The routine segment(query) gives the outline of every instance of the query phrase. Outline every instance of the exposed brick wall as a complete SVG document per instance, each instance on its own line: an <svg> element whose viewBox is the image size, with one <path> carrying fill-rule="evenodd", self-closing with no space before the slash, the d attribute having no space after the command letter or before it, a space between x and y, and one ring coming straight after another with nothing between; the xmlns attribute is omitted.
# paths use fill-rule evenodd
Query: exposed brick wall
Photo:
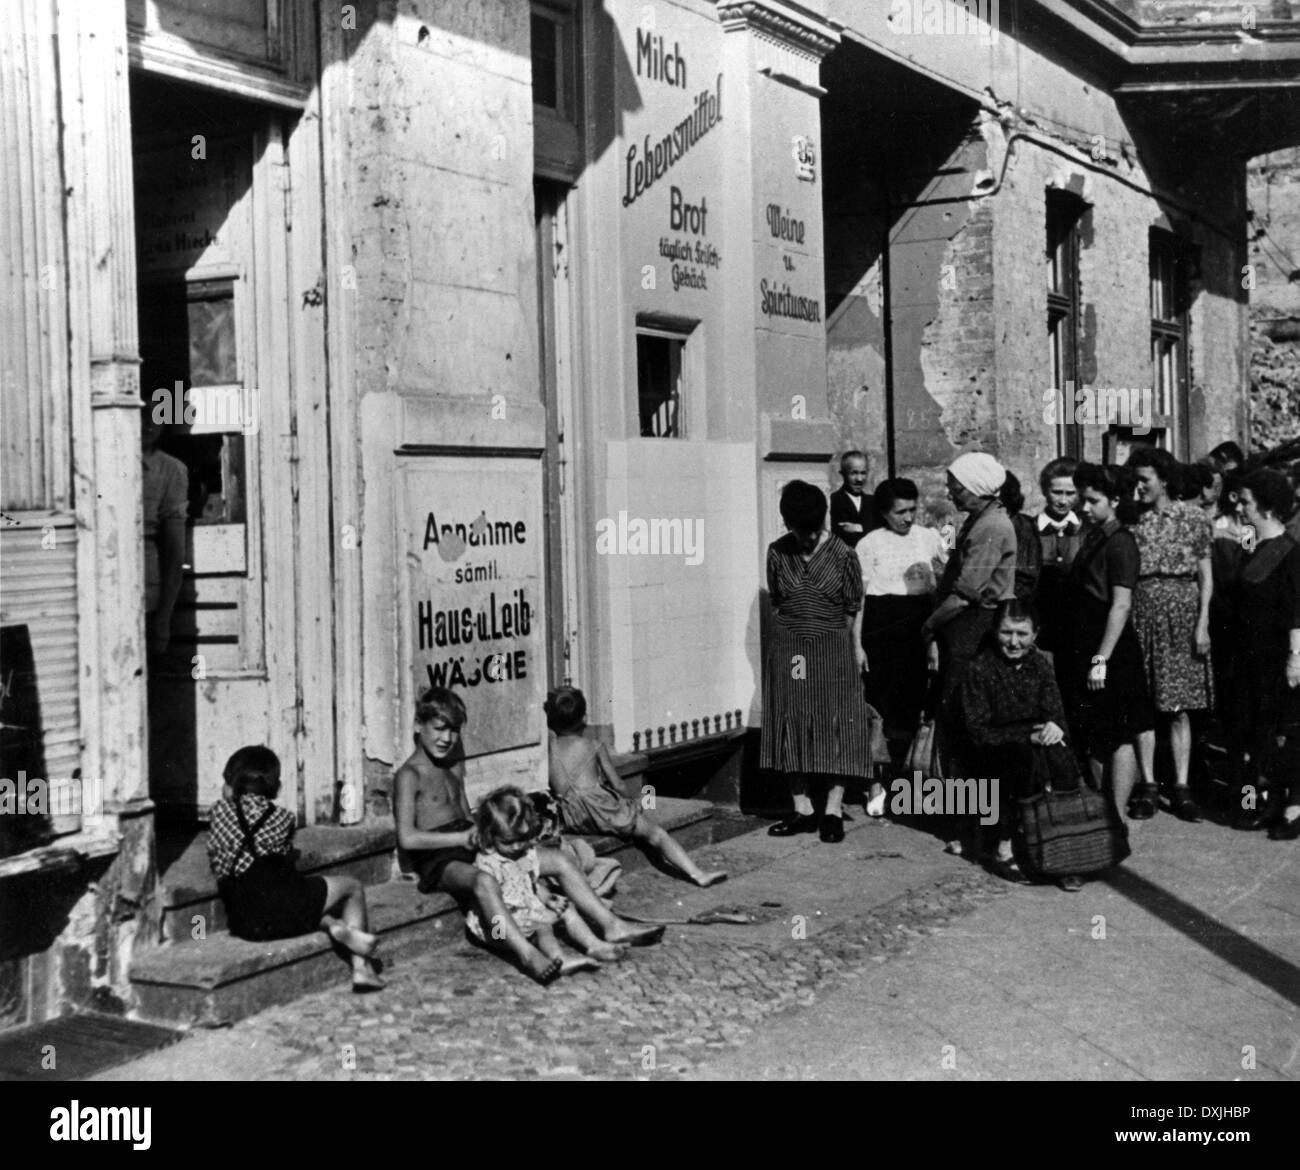
<svg viewBox="0 0 1300 1170"><path fill-rule="evenodd" d="M943 511L943 467L958 450L977 445L996 454L1022 479L1030 508L1038 506L1037 473L1058 451L1057 427L1046 413L1045 394L1052 381L1047 333L1047 290L1044 266L1048 188L1069 189L1091 207L1081 226L1080 385L1151 392L1152 386L1148 253L1151 228L1171 229L1194 245L1199 255L1189 325L1188 446L1193 458L1223 439L1245 437L1243 378L1246 342L1241 284L1243 203L1241 170L1209 157L1201 174L1181 175L1182 192L1173 193L1157 153L1127 144L1125 156L1113 142L1107 159L1093 159L1084 140L1065 140L1021 120L1002 121L986 112L936 172L945 176L915 200L932 205L913 209L894 228L891 258L895 416L898 472L916 479L933 512ZM879 458L872 471L884 475L883 407L857 391L884 383L883 332L879 264L853 235L882 229L837 192L828 196L828 254L871 259L871 266L850 289L845 274L831 267L829 296L846 295L828 329L832 405L844 444L860 445ZM1109 125L1110 99L1100 96L1078 113L1079 128ZM1084 434L1086 458L1102 458L1106 425L1093 425ZM954 189L972 197L946 204L941 198ZM854 409L854 396L873 407Z"/></svg>
<svg viewBox="0 0 1300 1170"><path fill-rule="evenodd" d="M1300 436L1300 147L1257 158L1248 168L1247 191L1252 214L1249 259L1256 288L1251 293L1251 447L1268 447Z"/></svg>

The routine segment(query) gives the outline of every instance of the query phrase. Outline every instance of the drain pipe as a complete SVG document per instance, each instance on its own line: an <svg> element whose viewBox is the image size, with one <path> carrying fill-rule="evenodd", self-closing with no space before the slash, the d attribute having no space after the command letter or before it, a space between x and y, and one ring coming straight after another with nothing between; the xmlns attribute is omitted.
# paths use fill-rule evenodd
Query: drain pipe
<svg viewBox="0 0 1300 1170"><path fill-rule="evenodd" d="M890 185L887 173L884 179L885 213L882 217L883 237L881 270L882 300L883 350L885 370L885 420L888 476L893 479L896 475L895 395L894 366L892 329L891 246Z"/></svg>

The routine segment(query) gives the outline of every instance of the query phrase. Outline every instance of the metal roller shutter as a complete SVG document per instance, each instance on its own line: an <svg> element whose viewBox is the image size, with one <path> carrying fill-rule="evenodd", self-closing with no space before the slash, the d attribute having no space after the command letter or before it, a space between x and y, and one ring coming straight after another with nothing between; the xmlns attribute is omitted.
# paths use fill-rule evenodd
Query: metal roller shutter
<svg viewBox="0 0 1300 1170"><path fill-rule="evenodd" d="M28 625L34 659L41 716L52 825L56 833L76 832L81 826L80 782L81 748L78 693L78 625L76 575L76 530L69 521L52 521L46 526L29 525L0 527L0 625Z"/></svg>

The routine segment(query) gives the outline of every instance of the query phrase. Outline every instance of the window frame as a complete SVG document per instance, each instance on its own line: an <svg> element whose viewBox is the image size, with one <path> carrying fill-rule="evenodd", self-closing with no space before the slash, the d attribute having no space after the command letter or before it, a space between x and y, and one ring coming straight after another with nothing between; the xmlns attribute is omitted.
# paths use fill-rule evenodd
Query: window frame
<svg viewBox="0 0 1300 1170"><path fill-rule="evenodd" d="M1186 239L1169 230L1152 226L1148 236L1148 308L1150 323L1151 388L1152 396L1152 431L1156 434L1157 444L1179 457L1185 454L1190 373L1190 325L1192 250ZM1163 370L1165 359L1170 353L1173 359L1172 380L1167 382Z"/></svg>
<svg viewBox="0 0 1300 1170"><path fill-rule="evenodd" d="M556 24L556 108L533 101L534 155L534 175L569 184L576 183L583 169L584 155L581 115L583 88L581 82L581 70L583 61L580 7L571 0L550 0L546 3L530 3L530 77L533 64L531 45L532 19L539 18Z"/></svg>
<svg viewBox="0 0 1300 1170"><path fill-rule="evenodd" d="M679 318L665 318L655 314L638 314L634 334L635 413L636 438L647 439L691 440L702 437L703 422L702 399L697 390L702 384L703 360L703 335L699 321ZM641 375L640 340L642 336L662 339L679 343L675 369L670 369L670 377L677 379L676 408L677 433L673 435L645 435L641 430L643 396Z"/></svg>
<svg viewBox="0 0 1300 1170"><path fill-rule="evenodd" d="M1079 385L1079 339L1082 305L1080 270L1080 229L1091 206L1071 192L1049 187L1046 198L1047 329L1052 386L1060 395L1060 403L1068 407L1073 404L1073 396ZM1066 422L1067 411L1062 411L1057 423L1057 454L1084 459L1083 427L1077 422Z"/></svg>

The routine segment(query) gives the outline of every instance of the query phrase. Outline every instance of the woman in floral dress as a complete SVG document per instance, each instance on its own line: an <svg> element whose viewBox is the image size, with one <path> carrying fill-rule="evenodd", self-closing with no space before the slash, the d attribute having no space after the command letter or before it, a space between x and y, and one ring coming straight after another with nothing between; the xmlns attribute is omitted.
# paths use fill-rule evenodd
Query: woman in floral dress
<svg viewBox="0 0 1300 1170"><path fill-rule="evenodd" d="M1168 717L1176 780L1171 796L1171 809L1182 819L1195 822L1203 818L1190 793L1189 780L1192 739L1190 712L1211 707L1213 696L1210 648L1209 613L1213 588L1211 566L1212 522L1197 504L1177 500L1179 466L1171 454L1158 448L1137 451L1128 463L1138 476L1137 499L1143 510L1132 530L1140 555L1140 571L1134 599L1133 624L1142 649L1149 690L1157 712ZM1134 796L1131 814L1135 820L1153 816L1158 792L1154 774L1155 729L1138 735L1138 762L1144 783Z"/></svg>

